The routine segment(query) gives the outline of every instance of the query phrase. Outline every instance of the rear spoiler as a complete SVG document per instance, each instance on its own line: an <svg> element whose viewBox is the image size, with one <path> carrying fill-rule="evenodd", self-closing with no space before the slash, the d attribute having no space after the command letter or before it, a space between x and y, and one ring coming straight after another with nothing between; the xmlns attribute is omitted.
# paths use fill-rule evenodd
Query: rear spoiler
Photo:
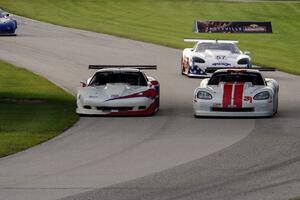
<svg viewBox="0 0 300 200"><path fill-rule="evenodd" d="M208 73L213 73L218 70L221 69L233 69L246 70L250 69L262 71L276 71L276 68L267 68L257 67L245 68L229 67L225 68L219 67L221 68L215 67L209 67L205 69L205 72Z"/></svg>
<svg viewBox="0 0 300 200"><path fill-rule="evenodd" d="M211 39L204 39L190 38L186 38L185 37L184 42L202 42L200 43L209 42L224 43L237 43L240 41L234 40L227 40Z"/></svg>
<svg viewBox="0 0 300 200"><path fill-rule="evenodd" d="M98 69L115 68L132 68L142 70L156 70L157 68L157 66L155 65L89 65L89 69Z"/></svg>

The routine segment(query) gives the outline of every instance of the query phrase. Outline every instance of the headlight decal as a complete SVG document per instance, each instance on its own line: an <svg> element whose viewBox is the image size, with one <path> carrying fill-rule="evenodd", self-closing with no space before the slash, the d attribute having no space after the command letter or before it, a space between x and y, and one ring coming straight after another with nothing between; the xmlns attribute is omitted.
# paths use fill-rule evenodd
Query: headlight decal
<svg viewBox="0 0 300 200"><path fill-rule="evenodd" d="M265 100L270 98L270 93L268 91L264 91L262 92L261 92L257 94L252 98L255 100Z"/></svg>
<svg viewBox="0 0 300 200"><path fill-rule="evenodd" d="M208 100L212 99L212 95L208 92L204 91L198 91L197 94L197 98L199 99L203 99Z"/></svg>
<svg viewBox="0 0 300 200"><path fill-rule="evenodd" d="M249 63L249 59L247 58L243 58L239 60L238 63L239 64L248 64Z"/></svg>
<svg viewBox="0 0 300 200"><path fill-rule="evenodd" d="M199 57L193 57L192 60L194 63L205 63L205 60Z"/></svg>

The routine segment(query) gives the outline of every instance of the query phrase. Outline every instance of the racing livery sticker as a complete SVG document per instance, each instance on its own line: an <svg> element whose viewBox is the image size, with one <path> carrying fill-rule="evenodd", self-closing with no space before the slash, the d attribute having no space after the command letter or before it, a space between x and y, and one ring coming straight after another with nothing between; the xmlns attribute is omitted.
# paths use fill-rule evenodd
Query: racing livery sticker
<svg viewBox="0 0 300 200"><path fill-rule="evenodd" d="M236 83L234 84L230 83L226 83L225 85L224 83L223 94L223 100L222 105L223 103L223 108L233 107L238 108L242 108L243 103L244 83Z"/></svg>

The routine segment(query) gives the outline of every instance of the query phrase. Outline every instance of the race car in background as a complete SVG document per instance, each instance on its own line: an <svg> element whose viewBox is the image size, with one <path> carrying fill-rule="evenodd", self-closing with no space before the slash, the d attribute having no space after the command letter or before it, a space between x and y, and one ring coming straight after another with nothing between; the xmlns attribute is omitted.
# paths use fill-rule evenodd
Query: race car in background
<svg viewBox="0 0 300 200"><path fill-rule="evenodd" d="M99 69L86 82L82 82L82 87L78 87L77 98L77 106L76 113L83 115L138 115L154 115L159 109L159 95L160 87L159 82L152 77L146 75L142 70L156 69L156 65L149 66L137 65L90 65L89 69Z"/></svg>
<svg viewBox="0 0 300 200"><path fill-rule="evenodd" d="M209 77L211 74L206 71L206 68L231 68L235 67L240 68L251 68L252 64L250 54L249 52L242 52L237 46L238 41L228 40L215 40L193 39L184 39L185 42L196 42L193 48L185 48L182 53L181 62L181 73L186 75L190 77Z"/></svg>
<svg viewBox="0 0 300 200"><path fill-rule="evenodd" d="M194 113L195 116L215 116L234 117L238 116L247 117L263 117L272 116L277 113L278 105L278 101L279 85L276 80L268 78L264 78L262 74L258 70L250 69L218 69L211 77L202 80L199 87L196 88L194 92L194 99L193 103Z"/></svg>
<svg viewBox="0 0 300 200"><path fill-rule="evenodd" d="M14 19L10 17L9 13L6 12L0 9L0 35L15 35L15 32L17 28L17 21Z"/></svg>

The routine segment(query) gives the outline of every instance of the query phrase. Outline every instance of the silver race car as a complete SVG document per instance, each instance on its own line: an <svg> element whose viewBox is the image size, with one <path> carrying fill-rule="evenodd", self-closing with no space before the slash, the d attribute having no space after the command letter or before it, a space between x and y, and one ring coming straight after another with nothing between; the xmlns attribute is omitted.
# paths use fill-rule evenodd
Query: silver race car
<svg viewBox="0 0 300 200"><path fill-rule="evenodd" d="M242 52L237 46L238 41L226 40L213 40L191 39L184 39L185 42L196 42L193 48L185 48L183 51L181 61L181 73L191 77L209 77L211 74L206 71L207 68L231 68L235 67L240 68L251 68L252 64L250 54L249 52Z"/></svg>
<svg viewBox="0 0 300 200"><path fill-rule="evenodd" d="M129 66L111 65L107 66L101 65L90 65L89 69L99 69L86 82L82 82L82 87L78 87L77 98L77 106L76 113L83 115L136 115L154 115L159 109L159 92L160 86L158 81L151 77L147 76L140 70L156 69L156 66Z"/></svg>
<svg viewBox="0 0 300 200"><path fill-rule="evenodd" d="M196 88L194 92L194 99L193 103L194 113L195 116L221 116L232 117L236 116L253 117L259 117L272 116L277 112L278 106L278 99L279 85L276 80L268 78L264 78L262 74L258 70L250 69L219 69L209 78L203 79L199 87Z"/></svg>

